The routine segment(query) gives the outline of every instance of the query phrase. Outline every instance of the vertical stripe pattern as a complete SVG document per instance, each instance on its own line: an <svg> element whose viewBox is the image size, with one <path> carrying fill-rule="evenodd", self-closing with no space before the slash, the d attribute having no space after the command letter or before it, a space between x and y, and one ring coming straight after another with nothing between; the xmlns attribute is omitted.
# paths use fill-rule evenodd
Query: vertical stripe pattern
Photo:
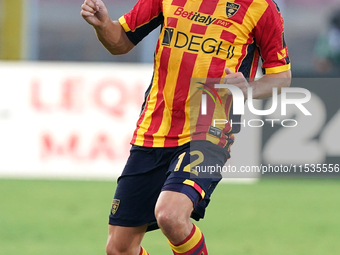
<svg viewBox="0 0 340 255"><path fill-rule="evenodd" d="M162 120L163 119L159 117L161 112L163 112L164 106L165 106L163 98L163 90L165 85L167 74L168 73L164 70L159 70L158 75L159 73L158 84L158 91L154 93L156 93L156 103L154 111L151 114L151 122L149 126L149 129L144 134L145 139L144 142L143 146L150 147L152 147L153 139L152 134L158 131L159 126L161 125ZM168 67L171 50L170 48L164 48L162 52L162 53L160 61L160 68L162 68L167 69Z"/></svg>
<svg viewBox="0 0 340 255"><path fill-rule="evenodd" d="M173 138L178 138L178 135L182 133L183 127L185 123L186 117L185 107L186 103L189 93L189 86L186 86L186 84L190 84L190 79L192 76L192 74L197 55L198 54L194 54L185 52L183 55L182 61L179 72L175 92L175 96L173 100L171 122L171 127L168 133L165 137L166 137L164 145L166 147L173 145Z"/></svg>
<svg viewBox="0 0 340 255"><path fill-rule="evenodd" d="M240 125L230 126L230 120L238 122L241 116L234 116L231 111L233 103L232 97L227 95L226 89L214 89L214 84L220 83L225 74L224 70L226 66L234 72L242 72L245 77L251 80L256 74L258 60L260 56L264 59L263 67L267 73L276 73L290 69L287 47L284 40L282 18L274 3L268 0L203 0L199 1L177 0L139 0L134 8L119 20L129 39L133 42L138 42L146 36L150 29L162 23L162 27L155 53L154 73L151 85L147 91L146 99L131 143L139 146L156 147L172 147L181 145L193 139L208 140L220 146L229 148L232 143L234 133L239 131ZM206 96L206 114L202 114L201 110L203 106L201 99L202 94ZM215 119L227 120L215 126Z"/></svg>

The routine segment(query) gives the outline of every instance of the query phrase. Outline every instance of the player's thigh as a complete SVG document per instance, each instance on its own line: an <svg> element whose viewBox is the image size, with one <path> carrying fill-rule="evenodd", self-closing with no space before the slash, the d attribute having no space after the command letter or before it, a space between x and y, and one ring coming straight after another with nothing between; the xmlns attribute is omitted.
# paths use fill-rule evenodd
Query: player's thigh
<svg viewBox="0 0 340 255"><path fill-rule="evenodd" d="M174 218L180 221L185 220L189 218L193 209L193 203L189 197L186 194L173 191L165 190L161 192L161 193L157 201L155 209L155 214L158 221L162 218L163 219L169 219Z"/></svg>
<svg viewBox="0 0 340 255"><path fill-rule="evenodd" d="M220 171L206 171L206 169L221 168L225 163L229 157L229 154L227 150L207 141L192 141L190 147L171 162L167 179L162 187L162 191L166 190L173 191L185 194L192 202L194 206L194 210L191 215L196 220L204 217L205 209L209 203L211 194L222 177Z"/></svg>
<svg viewBox="0 0 340 255"><path fill-rule="evenodd" d="M111 211L109 218L109 224L118 226L133 227L141 226L155 221L154 208L164 182L166 178L165 171L148 171L150 172L129 176L121 176L115 193Z"/></svg>
<svg viewBox="0 0 340 255"><path fill-rule="evenodd" d="M113 225L109 225L109 230L107 244L106 248L107 254L121 254L119 253L128 254L138 254L140 249L140 245L146 231L148 224L144 224L146 225L135 227L128 227Z"/></svg>
<svg viewBox="0 0 340 255"><path fill-rule="evenodd" d="M166 174L172 153L173 149L163 148L150 148L133 146L130 153L130 156L122 174L119 178L117 188L115 193L109 218L109 224L118 226L133 227L141 226L145 224L149 224L149 231L157 227L154 212L156 202L166 179Z"/></svg>

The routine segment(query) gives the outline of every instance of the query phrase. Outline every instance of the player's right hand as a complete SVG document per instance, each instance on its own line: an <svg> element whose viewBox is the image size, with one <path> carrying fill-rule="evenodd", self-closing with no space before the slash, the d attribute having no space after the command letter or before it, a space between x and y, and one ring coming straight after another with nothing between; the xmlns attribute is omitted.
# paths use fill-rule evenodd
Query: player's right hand
<svg viewBox="0 0 340 255"><path fill-rule="evenodd" d="M102 1L100 0L85 0L83 5L81 6L81 10L82 9L80 13L83 18L91 25L97 27L105 25L106 22L110 21L110 18L106 7Z"/></svg>

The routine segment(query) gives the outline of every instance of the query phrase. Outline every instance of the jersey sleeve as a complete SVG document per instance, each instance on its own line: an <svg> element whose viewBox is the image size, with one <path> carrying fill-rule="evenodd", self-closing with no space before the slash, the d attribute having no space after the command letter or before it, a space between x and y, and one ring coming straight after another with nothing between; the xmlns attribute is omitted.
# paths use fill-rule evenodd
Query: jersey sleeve
<svg viewBox="0 0 340 255"><path fill-rule="evenodd" d="M255 40L260 50L260 52L263 62L262 68L264 74L280 73L286 71L290 69L290 61L287 46L284 39L284 34L283 19L281 15L280 11L277 5L271 0L266 0L269 4L266 10L256 25L254 31Z"/></svg>
<svg viewBox="0 0 340 255"><path fill-rule="evenodd" d="M131 42L136 45L146 36L153 30L161 24L163 23L162 0L139 0L130 12L126 14L119 18L119 21Z"/></svg>

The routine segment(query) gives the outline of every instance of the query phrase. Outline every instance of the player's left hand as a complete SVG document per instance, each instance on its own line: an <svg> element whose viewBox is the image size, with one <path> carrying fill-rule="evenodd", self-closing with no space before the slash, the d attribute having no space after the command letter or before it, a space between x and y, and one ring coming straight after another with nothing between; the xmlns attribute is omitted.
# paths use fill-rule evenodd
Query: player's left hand
<svg viewBox="0 0 340 255"><path fill-rule="evenodd" d="M241 72L233 73L227 66L225 69L226 75L224 78L223 82L226 84L228 84L236 86L241 89L241 90L243 93L246 101L247 97L247 90L249 86L249 83ZM231 94L230 91L227 93Z"/></svg>

